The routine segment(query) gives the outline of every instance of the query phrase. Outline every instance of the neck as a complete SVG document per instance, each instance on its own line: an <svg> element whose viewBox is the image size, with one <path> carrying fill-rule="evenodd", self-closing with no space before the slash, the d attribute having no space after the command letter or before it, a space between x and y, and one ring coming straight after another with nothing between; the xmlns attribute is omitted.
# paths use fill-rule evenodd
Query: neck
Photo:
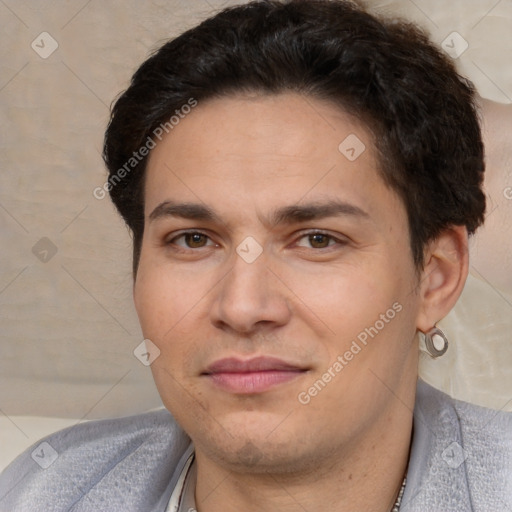
<svg viewBox="0 0 512 512"><path fill-rule="evenodd" d="M199 512L233 512L243 510L250 512L265 510L278 510L286 512L318 512L328 510L338 512L350 510L371 510L375 512L388 512L393 508L407 468L412 431L412 414L416 389L404 386L398 400L392 400L392 406L376 423L346 446L336 447L333 442L332 455L306 469L284 473L242 473L210 459L196 448L197 476L196 495L196 507Z"/></svg>

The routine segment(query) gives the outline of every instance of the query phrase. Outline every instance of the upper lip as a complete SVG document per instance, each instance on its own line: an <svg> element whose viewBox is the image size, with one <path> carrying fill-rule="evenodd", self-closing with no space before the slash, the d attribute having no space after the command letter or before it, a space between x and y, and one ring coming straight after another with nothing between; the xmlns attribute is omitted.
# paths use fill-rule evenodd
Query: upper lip
<svg viewBox="0 0 512 512"><path fill-rule="evenodd" d="M243 360L233 357L221 359L211 364L206 370L205 374L226 373L246 373L262 371L303 371L305 369L277 358L265 356L260 356L247 360Z"/></svg>

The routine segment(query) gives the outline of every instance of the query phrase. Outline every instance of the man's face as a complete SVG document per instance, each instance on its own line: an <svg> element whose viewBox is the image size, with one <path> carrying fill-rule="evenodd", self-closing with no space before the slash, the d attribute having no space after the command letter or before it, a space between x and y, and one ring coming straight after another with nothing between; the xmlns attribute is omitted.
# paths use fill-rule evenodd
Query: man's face
<svg viewBox="0 0 512 512"><path fill-rule="evenodd" d="M151 152L145 184L145 229L134 297L143 332L161 351L151 367L162 400L195 443L196 450L230 467L284 470L292 463L297 467L357 445L352 442L385 426L392 415L403 412L406 390L415 384L418 352L413 341L420 298L415 292L417 281L410 250L407 217L403 204L377 173L376 153L370 134L357 121L326 102L291 94L227 98L200 103Z"/></svg>

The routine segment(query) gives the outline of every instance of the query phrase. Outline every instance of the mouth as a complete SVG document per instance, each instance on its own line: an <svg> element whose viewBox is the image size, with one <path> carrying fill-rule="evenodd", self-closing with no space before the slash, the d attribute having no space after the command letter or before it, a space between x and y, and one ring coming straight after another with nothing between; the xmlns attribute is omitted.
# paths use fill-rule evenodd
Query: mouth
<svg viewBox="0 0 512 512"><path fill-rule="evenodd" d="M210 365L202 375L209 379L212 385L230 393L241 394L253 394L265 392L277 386L291 381L306 373L310 369L297 366L276 358L262 356L245 361L234 358L227 358L219 360Z"/></svg>

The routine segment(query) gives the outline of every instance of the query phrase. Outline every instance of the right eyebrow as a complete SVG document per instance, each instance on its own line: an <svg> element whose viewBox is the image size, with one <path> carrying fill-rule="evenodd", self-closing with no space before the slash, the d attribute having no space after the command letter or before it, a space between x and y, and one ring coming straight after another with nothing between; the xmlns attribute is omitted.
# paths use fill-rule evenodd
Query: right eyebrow
<svg viewBox="0 0 512 512"><path fill-rule="evenodd" d="M169 200L161 203L150 213L149 220L152 221L166 217L180 217L185 219L207 221L221 223L220 219L216 213L206 206L198 203L177 203Z"/></svg>

